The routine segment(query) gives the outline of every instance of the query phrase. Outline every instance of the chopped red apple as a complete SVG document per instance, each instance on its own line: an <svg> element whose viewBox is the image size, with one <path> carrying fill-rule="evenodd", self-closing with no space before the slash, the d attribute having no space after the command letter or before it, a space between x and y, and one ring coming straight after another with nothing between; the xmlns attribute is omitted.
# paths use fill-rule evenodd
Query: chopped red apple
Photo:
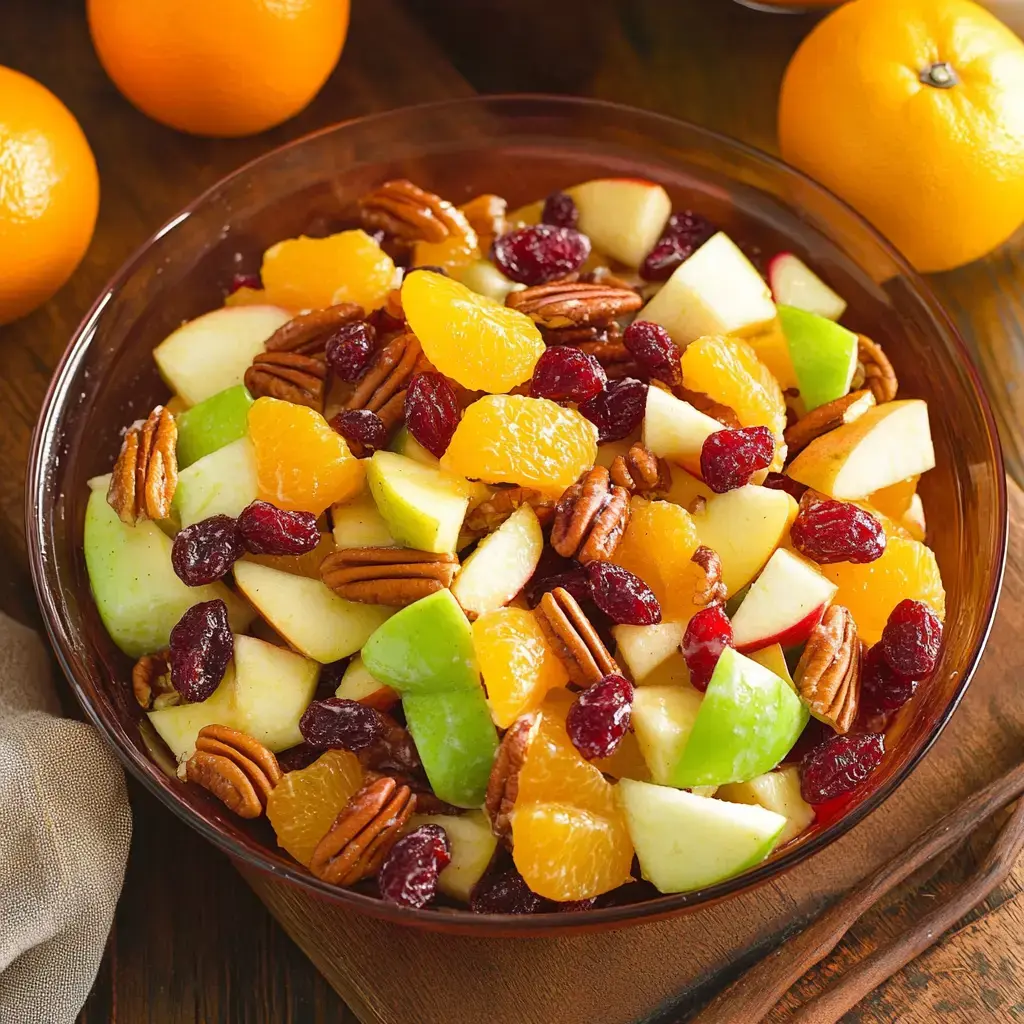
<svg viewBox="0 0 1024 1024"><path fill-rule="evenodd" d="M700 477L700 456L703 445L708 436L723 429L720 422L701 412L689 403L681 400L656 387L649 387L647 393L645 414L642 430L642 443L654 454L682 466L691 474Z"/></svg>
<svg viewBox="0 0 1024 1024"><path fill-rule="evenodd" d="M847 306L846 301L827 285L802 261L792 253L784 252L773 257L768 267L769 284L776 304L792 306L837 322L841 318Z"/></svg>

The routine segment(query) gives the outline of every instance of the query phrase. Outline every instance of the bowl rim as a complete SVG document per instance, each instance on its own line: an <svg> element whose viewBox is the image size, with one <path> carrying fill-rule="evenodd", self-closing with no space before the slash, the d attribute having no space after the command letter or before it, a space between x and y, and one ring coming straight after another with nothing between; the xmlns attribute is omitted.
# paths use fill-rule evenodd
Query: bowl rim
<svg viewBox="0 0 1024 1024"><path fill-rule="evenodd" d="M139 245L110 278L73 334L51 378L32 437L25 494L25 526L32 579L49 638L59 664L86 715L134 777L166 807L232 859L331 902L399 924L470 935L553 936L649 922L695 910L751 890L793 868L841 838L890 797L902 785L933 746L961 702L980 661L991 632L1003 580L1008 542L1008 516L1005 466L994 415L977 370L957 326L927 282L877 229L851 206L815 180L771 154L729 136L685 120L611 101L540 93L511 93L455 98L405 106L352 118L310 132L253 158L213 183ZM146 756L136 748L127 749L88 699L75 674L75 658L65 639L61 613L46 584L44 567L45 525L40 509L46 485L45 441L55 430L72 377L90 346L97 318L156 243L182 223L225 185L285 152L349 127L437 111L474 107L510 108L526 102L549 108L604 110L682 128L790 176L846 211L898 267L917 297L949 333L986 427L996 470L996 560L984 606L984 629L949 702L937 718L920 749L881 786L807 842L734 877L693 892L663 895L641 902L591 910L584 914L511 915L397 907L376 897L328 885L296 866L276 864L230 837L190 805L161 788L139 762Z"/></svg>

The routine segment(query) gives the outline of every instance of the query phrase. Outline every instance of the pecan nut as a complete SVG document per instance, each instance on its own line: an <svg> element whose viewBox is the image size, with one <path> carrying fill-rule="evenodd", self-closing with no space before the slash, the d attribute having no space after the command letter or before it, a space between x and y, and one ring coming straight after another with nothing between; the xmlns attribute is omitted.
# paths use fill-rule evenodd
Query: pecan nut
<svg viewBox="0 0 1024 1024"><path fill-rule="evenodd" d="M159 708L180 704L180 695L171 684L170 677L169 650L165 649L157 653L142 656L133 667L131 676L133 693L140 706L144 709Z"/></svg>
<svg viewBox="0 0 1024 1024"><path fill-rule="evenodd" d="M347 410L366 409L374 412L382 419L389 434L393 431L404 418L404 404L407 385L415 374L431 368L423 353L419 342L413 333L405 333L393 339L378 350L369 369L344 405Z"/></svg>
<svg viewBox="0 0 1024 1024"><path fill-rule="evenodd" d="M864 374L864 384L873 394L877 403L881 404L895 399L898 389L898 381L894 370L881 345L861 333L858 337L858 358Z"/></svg>
<svg viewBox="0 0 1024 1024"><path fill-rule="evenodd" d="M374 777L368 779L337 817L330 829L314 850L309 866L312 873L324 881L341 886L349 886L376 873L387 854L400 837L404 826L416 808L416 798L407 785L399 785L392 777Z"/></svg>
<svg viewBox="0 0 1024 1024"><path fill-rule="evenodd" d="M259 817L263 812L270 794L283 776L275 755L251 736L226 726L210 725L199 731L195 752L186 764L186 778L211 792L236 814L247 819Z"/></svg>
<svg viewBox="0 0 1024 1024"><path fill-rule="evenodd" d="M613 484L635 494L646 496L669 491L672 481L671 470L666 460L658 458L640 442L635 442L631 446L626 455L616 455L610 468L610 478Z"/></svg>
<svg viewBox="0 0 1024 1024"><path fill-rule="evenodd" d="M814 717L829 725L839 734L847 733L855 720L859 703L863 649L863 642L858 638L856 624L850 612L844 606L832 605L826 611L821 621L812 631L794 673L794 680L799 694Z"/></svg>
<svg viewBox="0 0 1024 1024"><path fill-rule="evenodd" d="M464 530L476 534L492 533L520 507L527 504L533 508L543 526L548 525L554 513L554 506L545 500L539 491L521 486L515 486L498 489L491 497L475 507L467 515L463 525Z"/></svg>
<svg viewBox="0 0 1024 1024"><path fill-rule="evenodd" d="M507 203L505 199L493 194L482 194L458 207L477 236L478 244L481 253L487 254L496 238L506 233L507 227L506 215Z"/></svg>
<svg viewBox="0 0 1024 1024"><path fill-rule="evenodd" d="M363 603L402 607L450 586L459 567L458 556L396 547L342 548L329 554L321 564L321 579L330 589L344 599Z"/></svg>
<svg viewBox="0 0 1024 1024"><path fill-rule="evenodd" d="M572 682L579 686L588 687L609 674L620 673L619 667L577 602L564 588L559 587L543 595L535 613L538 622L554 652L563 663Z"/></svg>
<svg viewBox="0 0 1024 1024"><path fill-rule="evenodd" d="M737 415L732 408L714 400L704 393L693 391L680 386L672 389L672 393L679 399L687 402L699 411L721 423L725 427L729 429L737 429L742 427Z"/></svg>
<svg viewBox="0 0 1024 1024"><path fill-rule="evenodd" d="M618 287L604 283L592 283L575 280L559 280L508 293L506 305L530 316L539 326L551 329L582 326L602 326L639 309L643 304L642 298L634 289Z"/></svg>
<svg viewBox="0 0 1024 1024"><path fill-rule="evenodd" d="M557 553L568 558L574 558L585 564L589 561L610 559L622 538L630 518L629 493L624 487L610 484L610 473L605 467L597 466L582 474L576 483L570 485L556 504L550 542Z"/></svg>
<svg viewBox="0 0 1024 1024"><path fill-rule="evenodd" d="M723 605L728 597L727 588L722 579L722 564L719 556L715 550L705 545L700 545L691 557L691 561L697 565L703 572L704 578L699 588L695 591L693 599L694 604L702 606Z"/></svg>
<svg viewBox="0 0 1024 1024"><path fill-rule="evenodd" d="M519 774L523 766L529 746L537 732L540 718L535 711L522 716L513 723L506 732L497 751L486 791L485 808L490 820L493 833L510 849L512 844L511 817L518 791Z"/></svg>
<svg viewBox="0 0 1024 1024"><path fill-rule="evenodd" d="M869 390L858 390L818 407L805 415L785 430L784 437L790 457L802 450L815 439L842 425L853 422L876 404L875 395Z"/></svg>
<svg viewBox="0 0 1024 1024"><path fill-rule="evenodd" d="M454 235L466 234L465 216L460 216L453 205L435 194L422 189L405 179L396 179L384 183L359 200L362 226L369 231L381 230L406 243L418 242L439 243Z"/></svg>
<svg viewBox="0 0 1024 1024"><path fill-rule="evenodd" d="M170 514L172 501L177 484L177 426L171 413L162 406L156 406L144 422L137 422L126 431L120 452L113 469L106 499L123 523L134 525L140 521L166 519Z"/></svg>
<svg viewBox="0 0 1024 1024"><path fill-rule="evenodd" d="M272 397L322 411L327 370L324 360L295 351L267 351L256 356L244 375L244 384L254 397Z"/></svg>
<svg viewBox="0 0 1024 1024"><path fill-rule="evenodd" d="M363 308L357 304L345 302L300 314L277 329L266 342L264 347L266 352L296 352L307 356L324 354L327 342L333 332L345 324L363 319L365 315Z"/></svg>

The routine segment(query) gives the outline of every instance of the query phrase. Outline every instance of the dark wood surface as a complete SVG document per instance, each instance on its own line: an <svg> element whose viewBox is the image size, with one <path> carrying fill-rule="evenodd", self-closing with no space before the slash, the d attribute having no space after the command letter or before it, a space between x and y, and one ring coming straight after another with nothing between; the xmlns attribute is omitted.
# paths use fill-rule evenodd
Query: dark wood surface
<svg viewBox="0 0 1024 1024"><path fill-rule="evenodd" d="M163 128L137 113L107 81L91 49L79 0L6 0L0 7L0 63L25 71L53 89L77 115L97 155L103 190L98 231L83 266L55 299L23 321L0 330L4 370L0 377L0 555L8 569L0 580L0 609L38 625L25 559L22 514L24 467L31 429L53 367L79 318L116 267L156 227L218 177L253 156L321 125L370 111L474 91L553 91L610 98L693 120L773 150L775 94L788 57L813 22L809 18L759 15L724 0L489 0L356 0L351 36L338 68L312 106L286 125L255 138L225 141L193 139ZM197 1022L352 1022L357 1019L280 929L229 864L134 786L135 835L126 884L105 962L82 1023L193 1024ZM1024 1020L1024 872L1015 879L944 941L850 1017L851 1021ZM995 388L1011 469L1021 479L1021 414L1015 350L1024 336L1024 237L982 262L934 280ZM925 891L872 915L841 948L838 961L849 960L916 913L971 866L973 851L955 856ZM1012 729L986 745L1005 759L1004 746ZM827 969L808 977L805 992L820 984ZM1019 635L1019 615L1007 627Z"/></svg>

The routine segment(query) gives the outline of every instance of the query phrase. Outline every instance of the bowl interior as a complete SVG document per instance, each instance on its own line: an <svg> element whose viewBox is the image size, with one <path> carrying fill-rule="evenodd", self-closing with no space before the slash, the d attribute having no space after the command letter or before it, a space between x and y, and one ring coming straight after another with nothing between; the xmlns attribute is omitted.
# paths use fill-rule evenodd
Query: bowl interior
<svg viewBox="0 0 1024 1024"><path fill-rule="evenodd" d="M707 890L574 915L572 930L647 919L710 902L767 879L841 834L889 793L932 742L961 695L989 630L1001 574L1006 532L1004 477L990 412L957 334L925 285L860 218L824 190L770 158L700 129L630 109L581 100L511 97L460 101L389 113L335 127L269 154L217 185L166 226L126 265L80 327L51 386L31 455L27 515L34 576L47 623L62 663L88 714L113 743L130 770L176 812L233 855L355 908L407 922L491 933L563 930L562 915L523 919L397 910L361 893L334 889L309 876L277 848L267 825L241 823L202 791L171 780L147 755L147 737L128 684L131 665L109 641L91 599L81 547L88 478L109 471L124 427L167 396L150 356L154 346L183 321L219 306L233 273L258 270L263 249L296 234L323 235L353 223L356 199L373 184L402 175L458 203L482 191L506 195L512 207L589 177L642 175L666 186L677 209L694 208L764 256L790 249L818 269L851 304L845 323L881 342L896 368L902 394L929 400L938 464L920 486L947 592L946 640L936 678L893 722L889 735L890 757L840 821L821 823L758 869Z"/></svg>

